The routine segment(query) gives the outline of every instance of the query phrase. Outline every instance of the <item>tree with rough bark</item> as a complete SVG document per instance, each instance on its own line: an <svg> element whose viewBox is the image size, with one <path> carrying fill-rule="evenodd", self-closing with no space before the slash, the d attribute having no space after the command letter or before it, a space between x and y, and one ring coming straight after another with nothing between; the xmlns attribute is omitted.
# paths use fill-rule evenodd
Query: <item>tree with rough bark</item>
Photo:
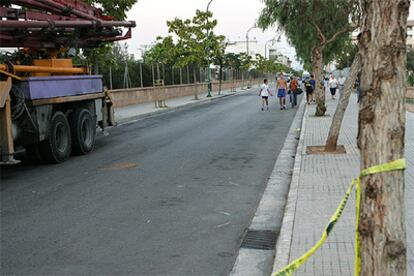
<svg viewBox="0 0 414 276"><path fill-rule="evenodd" d="M349 75L345 83L343 91L340 96L338 104L333 118L326 142L325 149L326 152L335 152L337 149L337 145L341 127L345 113L346 109L348 105L351 94L358 75L361 69L361 58L359 54L356 54L351 67Z"/></svg>
<svg viewBox="0 0 414 276"><path fill-rule="evenodd" d="M349 33L354 29L353 20L357 5L358 0L265 0L265 6L259 18L259 26L265 29L277 24L280 29L284 31L290 43L295 47L298 57L306 64L312 64L312 71L315 76L316 82L315 92L317 104L315 116L322 116L326 113L325 96L323 85L323 69L324 65L333 59L336 53L342 52L346 40L349 40Z"/></svg>
<svg viewBox="0 0 414 276"><path fill-rule="evenodd" d="M410 0L361 0L362 14L362 27L359 39L359 49L362 59L361 82L361 96L359 116L359 125L360 133L359 140L361 156L361 169L367 168L399 159L404 157L405 133L405 105L404 101L406 89L406 42L407 20L410 4ZM407 254L404 194L405 187L403 171L394 171L363 177L361 185L361 208L358 227L361 262L361 275L407 275Z"/></svg>

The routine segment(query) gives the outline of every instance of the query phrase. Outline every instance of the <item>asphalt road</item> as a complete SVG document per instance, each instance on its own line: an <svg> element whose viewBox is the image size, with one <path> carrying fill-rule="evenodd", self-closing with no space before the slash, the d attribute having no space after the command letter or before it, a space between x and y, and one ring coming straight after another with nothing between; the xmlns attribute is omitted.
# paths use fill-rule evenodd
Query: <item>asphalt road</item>
<svg viewBox="0 0 414 276"><path fill-rule="evenodd" d="M22 165L1 168L1 273L7 275L227 275L232 269L244 231L248 227L257 207L269 176L295 114L296 110L280 111L273 96L270 111L260 111L259 98L255 89L249 92L128 124L112 129L107 137L99 137L95 152L87 156L73 157L66 163L58 165Z"/></svg>

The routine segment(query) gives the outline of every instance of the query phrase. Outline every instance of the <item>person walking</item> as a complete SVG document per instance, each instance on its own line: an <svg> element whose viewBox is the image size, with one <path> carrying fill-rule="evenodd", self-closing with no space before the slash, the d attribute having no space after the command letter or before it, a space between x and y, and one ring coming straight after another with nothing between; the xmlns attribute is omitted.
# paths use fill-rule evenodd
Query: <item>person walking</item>
<svg viewBox="0 0 414 276"><path fill-rule="evenodd" d="M266 104L266 109L269 110L268 104L268 100L269 96L273 96L269 88L268 84L268 80L266 79L265 78L263 83L260 89L259 96L261 96L262 100L262 106L261 110L264 111L264 107Z"/></svg>
<svg viewBox="0 0 414 276"><path fill-rule="evenodd" d="M286 80L284 77L283 73L280 73L279 75L279 79L277 80L276 89L278 92L277 96L278 96L281 110L286 109L286 95L288 87Z"/></svg>
<svg viewBox="0 0 414 276"><path fill-rule="evenodd" d="M293 108L297 105L297 93L298 87L299 85L297 80L293 74L290 79L289 89L290 93L289 95L290 97L290 101L292 105L292 109Z"/></svg>
<svg viewBox="0 0 414 276"><path fill-rule="evenodd" d="M307 104L310 105L313 100L313 94L315 86L315 82L314 77L312 74L311 77L306 79L305 83L305 87L306 93Z"/></svg>
<svg viewBox="0 0 414 276"><path fill-rule="evenodd" d="M315 92L316 86L316 81L314 75L311 75L311 79L310 82L312 86L312 91L311 96L312 102L316 102L315 95L314 90Z"/></svg>
<svg viewBox="0 0 414 276"><path fill-rule="evenodd" d="M337 80L333 74L332 73L329 80L329 84L330 92L332 96L332 100L335 100L335 96L338 85L338 81Z"/></svg>
<svg viewBox="0 0 414 276"><path fill-rule="evenodd" d="M324 79L324 91L325 95L329 93L330 93L329 82L329 78L327 75Z"/></svg>

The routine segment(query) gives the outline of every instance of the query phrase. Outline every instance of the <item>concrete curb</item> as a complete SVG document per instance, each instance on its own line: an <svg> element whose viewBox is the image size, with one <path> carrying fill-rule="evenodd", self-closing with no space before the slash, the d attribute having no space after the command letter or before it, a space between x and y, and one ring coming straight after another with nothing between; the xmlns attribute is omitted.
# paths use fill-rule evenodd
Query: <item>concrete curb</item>
<svg viewBox="0 0 414 276"><path fill-rule="evenodd" d="M274 231L278 232L282 222L285 206L289 191L289 186L291 182L292 169L296 163L294 157L297 152L298 142L298 129L302 124L306 103L305 99L303 98L289 131L282 149L278 157L264 193L251 224L248 230L255 230ZM229 275L243 275L256 276L269 275L272 271L275 251L271 250L263 250L240 248L239 253L232 271ZM279 213L277 210L281 210Z"/></svg>
<svg viewBox="0 0 414 276"><path fill-rule="evenodd" d="M300 173L302 161L302 157L304 153L304 139L306 124L306 120L308 113L309 109L305 108L301 129L301 132L298 145L296 152L295 159L295 163L293 169L292 181L291 181L289 193L285 209L284 214L282 225L279 237L277 241L276 248L275 258L273 266L273 273L277 272L284 267L289 264L290 252L293 232L297 202L299 181L300 181Z"/></svg>
<svg viewBox="0 0 414 276"><path fill-rule="evenodd" d="M169 108L162 109L147 113L122 119L121 118L118 122L117 120L117 126L133 123L140 120L151 117L169 113L169 112L173 112L182 109L196 106L205 104L224 98L241 94L242 93L247 92L254 88L256 88L256 86L251 87L253 88L238 91L231 93L221 95L217 95L211 98L208 98L192 102L190 102L177 106Z"/></svg>

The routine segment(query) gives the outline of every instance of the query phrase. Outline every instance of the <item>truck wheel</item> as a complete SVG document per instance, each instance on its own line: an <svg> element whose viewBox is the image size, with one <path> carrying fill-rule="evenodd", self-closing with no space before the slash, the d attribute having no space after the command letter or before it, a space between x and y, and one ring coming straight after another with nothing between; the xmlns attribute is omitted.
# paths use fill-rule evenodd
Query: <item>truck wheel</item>
<svg viewBox="0 0 414 276"><path fill-rule="evenodd" d="M71 126L72 139L72 143L73 153L79 155L84 155L89 153L93 150L95 145L96 129L96 122L94 118L88 109L76 109L70 118Z"/></svg>
<svg viewBox="0 0 414 276"><path fill-rule="evenodd" d="M49 163L61 163L65 161L70 157L71 149L71 138L70 127L68 121L66 117L62 112L59 111L54 113L51 119L47 133L48 139L44 141L39 144L42 157Z"/></svg>

